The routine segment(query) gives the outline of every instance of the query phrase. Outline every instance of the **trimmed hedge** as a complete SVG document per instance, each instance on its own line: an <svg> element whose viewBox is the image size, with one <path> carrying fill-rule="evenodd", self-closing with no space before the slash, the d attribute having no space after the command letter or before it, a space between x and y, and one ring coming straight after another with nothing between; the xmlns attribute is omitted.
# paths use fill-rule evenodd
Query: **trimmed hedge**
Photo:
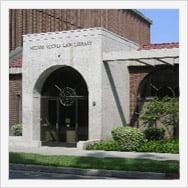
<svg viewBox="0 0 188 188"><path fill-rule="evenodd" d="M114 128L111 133L114 140L115 141L118 143L122 151L133 151L137 148L141 146L145 141L144 137L144 133L139 129L138 128L134 128L126 126L127 127L122 127Z"/></svg>
<svg viewBox="0 0 188 188"><path fill-rule="evenodd" d="M179 141L175 139L169 139L167 140L149 141L145 143L140 147L136 148L136 151L141 152L151 152L168 153L179 153Z"/></svg>
<svg viewBox="0 0 188 188"><path fill-rule="evenodd" d="M160 140L164 139L165 131L165 129L161 128L155 128L151 127L144 130L145 137L148 141L153 140Z"/></svg>
<svg viewBox="0 0 188 188"><path fill-rule="evenodd" d="M153 140L149 141L145 140L145 136L143 132L139 129L138 128L126 127L119 127L112 130L112 136L114 140L110 140L102 141L99 142L94 144L88 145L86 149L89 150L95 150L116 151L128 151L147 152L170 153L179 153L179 142L177 139L173 139ZM152 129L152 133L153 135L153 130L156 131L156 130ZM163 132L163 130L160 131Z"/></svg>
<svg viewBox="0 0 188 188"><path fill-rule="evenodd" d="M98 150L113 151L120 151L121 149L117 142L116 142L112 140L109 140L105 141L101 141L97 143L89 145L88 145L86 149L89 150Z"/></svg>
<svg viewBox="0 0 188 188"><path fill-rule="evenodd" d="M179 153L179 145L178 140L172 139L168 139L170 140L151 141L149 141L143 144L143 145L136 148L135 151L140 152L150 152L167 153ZM118 144L118 143L112 140L108 140L110 141L103 141L90 145L88 145L86 149L89 150L97 150L114 151L121 151L121 147Z"/></svg>

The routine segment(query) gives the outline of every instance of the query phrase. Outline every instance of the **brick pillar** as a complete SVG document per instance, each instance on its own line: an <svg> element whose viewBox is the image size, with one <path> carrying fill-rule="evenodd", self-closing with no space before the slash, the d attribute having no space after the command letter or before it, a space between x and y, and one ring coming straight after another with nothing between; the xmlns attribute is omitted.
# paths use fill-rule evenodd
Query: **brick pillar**
<svg viewBox="0 0 188 188"><path fill-rule="evenodd" d="M130 123L134 126L136 126L136 120L137 116L135 112L136 112L137 108L137 102L138 90L141 83L145 76L149 74L152 70L152 68L147 66L131 66L133 67L129 67L130 79Z"/></svg>

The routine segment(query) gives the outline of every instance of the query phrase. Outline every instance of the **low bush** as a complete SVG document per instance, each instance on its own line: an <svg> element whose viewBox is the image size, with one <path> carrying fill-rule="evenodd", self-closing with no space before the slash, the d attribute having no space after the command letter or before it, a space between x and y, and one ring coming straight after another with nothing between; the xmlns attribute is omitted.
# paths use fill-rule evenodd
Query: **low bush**
<svg viewBox="0 0 188 188"><path fill-rule="evenodd" d="M127 127L122 127L114 128L112 131L112 136L114 140L118 143L122 151L134 151L135 149L140 147L145 141L144 137L144 133L139 129L126 126Z"/></svg>
<svg viewBox="0 0 188 188"><path fill-rule="evenodd" d="M176 139L170 139L166 140L161 140L155 141L157 140L153 141L155 140L151 141L149 141L145 143L141 146L136 148L136 151L141 152L151 152L168 153L179 153L179 141Z"/></svg>
<svg viewBox="0 0 188 188"><path fill-rule="evenodd" d="M179 153L179 145L178 140L174 139L168 139L164 140L154 141L149 141L136 148L135 151L140 152L150 152L167 153ZM89 150L97 150L114 151L122 151L122 149L116 141L111 140L109 141L102 141L94 144L88 145L86 149Z"/></svg>
<svg viewBox="0 0 188 188"><path fill-rule="evenodd" d="M145 137L148 141L153 140L159 140L164 139L165 131L165 129L161 128L155 128L151 127L144 130Z"/></svg>
<svg viewBox="0 0 188 188"><path fill-rule="evenodd" d="M101 141L97 143L88 145L86 149L89 150L98 150L113 151L120 151L121 149L117 142L116 142L112 140L108 140L106 141Z"/></svg>
<svg viewBox="0 0 188 188"><path fill-rule="evenodd" d="M97 143L93 144L87 146L86 150L95 150L116 151L128 151L147 152L170 153L179 153L179 141L176 139L170 139L154 140L146 141L144 137L144 133L139 129L130 127L119 127L112 130L112 136L114 140L101 141ZM163 132L163 129L159 131ZM156 131L155 129L154 132Z"/></svg>
<svg viewBox="0 0 188 188"><path fill-rule="evenodd" d="M15 136L22 136L22 124L15 124L11 126L10 130L14 137Z"/></svg>

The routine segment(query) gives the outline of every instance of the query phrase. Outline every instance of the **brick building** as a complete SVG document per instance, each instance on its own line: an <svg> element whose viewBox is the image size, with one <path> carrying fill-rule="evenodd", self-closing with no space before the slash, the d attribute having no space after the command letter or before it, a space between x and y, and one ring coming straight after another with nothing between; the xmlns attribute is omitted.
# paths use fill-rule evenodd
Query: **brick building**
<svg viewBox="0 0 188 188"><path fill-rule="evenodd" d="M17 49L22 46L23 40L22 35L32 33L41 33L58 31L80 29L84 28L99 27L103 27L109 30L133 41L141 45L150 43L150 27L151 21L147 19L142 15L138 12L134 10L90 10L73 10L69 9L61 10L34 10L14 9L9 12L10 20L9 30L10 39L9 43L10 53L10 66L18 69L16 74L10 74L10 125L21 122L21 89L22 91L21 82L21 73L19 73L19 68L22 64L22 49Z"/></svg>
<svg viewBox="0 0 188 188"><path fill-rule="evenodd" d="M18 47L22 46L22 35L32 33L41 33L59 31L79 29L88 28L99 27L103 27L109 30L137 43L141 45L150 43L150 27L151 21L143 16L142 14L135 10L107 10L109 9L101 10L87 10L89 9L81 10L70 9L60 10L51 9L39 10L41 9L33 10L15 9L10 11L9 15L10 19L10 23L9 27L10 31L10 46L10 51L14 50Z"/></svg>
<svg viewBox="0 0 188 188"><path fill-rule="evenodd" d="M136 10L28 10L10 10L10 61L9 65L10 77L10 104L9 121L10 125L23 122L23 127L24 137L34 144L40 145L40 141L47 141L44 135L47 131L44 125L49 124L54 124L51 129L52 132L59 130L58 135L54 136L53 140L65 142L72 142L67 138L75 137L76 141L103 139L109 138L110 130L115 126L126 124L138 125L137 114L142 103L152 97L159 95L179 96L178 71L178 43L162 44L150 44L150 26L152 22L142 14ZM75 92L73 88L68 86L75 82L74 77L78 79L83 88ZM62 79L66 80L70 79L72 82L66 84L65 91L56 83L60 84L57 79ZM75 106L71 112L60 108L59 105L66 106ZM93 121L101 125L101 129L95 127ZM76 132L69 128L73 122ZM93 74L92 70L99 71L98 76ZM57 97L56 90L59 90L58 100L52 97ZM85 111L79 111L79 106L84 107ZM56 87L50 89L52 81ZM166 80L165 75L168 75L172 79ZM77 56L78 65L74 64ZM66 113L61 117L56 114ZM52 65L55 69L47 69ZM65 96L67 92L71 95L69 97ZM34 101L30 105L28 100ZM66 124L67 128L63 127L63 123ZM79 120L80 115L84 121ZM74 100L70 98L75 95ZM54 113L48 109L52 108ZM87 126L80 126L85 123ZM103 62L99 66L98 62ZM96 78L96 82L91 80ZM100 92L99 88L102 88L101 94ZM46 77L45 81L41 78ZM96 111L92 110L95 106ZM67 67L63 69L62 65ZM42 83L45 85L39 87ZM36 81L33 86L34 79ZM153 89L150 85L154 85ZM72 113L77 115L69 115ZM82 62L86 63L84 66Z"/></svg>

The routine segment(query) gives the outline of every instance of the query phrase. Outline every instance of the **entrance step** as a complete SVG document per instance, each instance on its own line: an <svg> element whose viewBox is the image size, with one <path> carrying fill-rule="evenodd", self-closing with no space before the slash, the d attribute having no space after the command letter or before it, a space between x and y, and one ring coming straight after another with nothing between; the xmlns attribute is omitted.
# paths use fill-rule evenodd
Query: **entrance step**
<svg viewBox="0 0 188 188"><path fill-rule="evenodd" d="M58 142L42 142L42 146L55 147L70 147L75 148L76 147L76 143L72 143Z"/></svg>

